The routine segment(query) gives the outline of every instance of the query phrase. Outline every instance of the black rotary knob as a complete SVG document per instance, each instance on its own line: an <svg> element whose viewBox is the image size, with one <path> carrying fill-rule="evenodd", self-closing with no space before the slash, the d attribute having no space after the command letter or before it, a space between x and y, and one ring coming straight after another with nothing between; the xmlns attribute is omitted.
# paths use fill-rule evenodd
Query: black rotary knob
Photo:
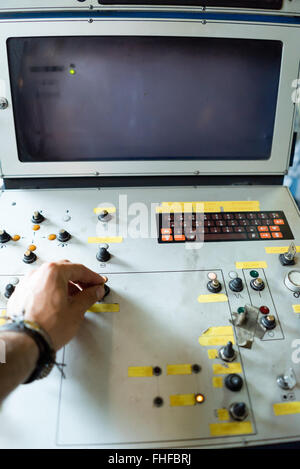
<svg viewBox="0 0 300 469"><path fill-rule="evenodd" d="M29 250L27 250L24 254L23 258L23 262L29 264L30 264L36 261L37 257L35 253Z"/></svg>
<svg viewBox="0 0 300 469"><path fill-rule="evenodd" d="M229 412L232 418L239 421L243 420L247 417L248 413L247 407L245 403L243 402L237 402L230 405Z"/></svg>
<svg viewBox="0 0 300 469"><path fill-rule="evenodd" d="M219 350L219 355L222 360L227 361L229 362L234 360L236 357L236 353L233 347L233 345L231 341L229 341L226 345Z"/></svg>
<svg viewBox="0 0 300 469"><path fill-rule="evenodd" d="M10 284L7 284L5 288L4 295L7 299L9 299L13 293L15 289L15 286L9 283Z"/></svg>
<svg viewBox="0 0 300 469"><path fill-rule="evenodd" d="M257 291L262 291L265 287L265 285L262 279L258 277L251 280L250 285L252 288L253 289Z"/></svg>
<svg viewBox="0 0 300 469"><path fill-rule="evenodd" d="M229 288L234 292L241 292L243 289L243 283L241 278L237 277L233 279L229 282Z"/></svg>
<svg viewBox="0 0 300 469"><path fill-rule="evenodd" d="M274 316L272 315L266 315L268 316L263 316L260 321L263 327L268 330L274 329L276 326L276 320Z"/></svg>
<svg viewBox="0 0 300 469"><path fill-rule="evenodd" d="M109 296L110 291L110 287L108 285L104 284L104 290L105 292L103 298L105 298L108 294Z"/></svg>
<svg viewBox="0 0 300 469"><path fill-rule="evenodd" d="M0 243L4 243L8 242L11 238L11 236L4 230L0 230Z"/></svg>
<svg viewBox="0 0 300 469"><path fill-rule="evenodd" d="M104 209L98 216L98 220L102 222L106 222L110 220L111 217L108 211Z"/></svg>
<svg viewBox="0 0 300 469"><path fill-rule="evenodd" d="M101 247L98 252L96 256L97 260L101 262L107 262L111 257L111 256L109 252L107 247Z"/></svg>
<svg viewBox="0 0 300 469"><path fill-rule="evenodd" d="M70 240L71 236L65 229L61 229L59 232L57 237L60 242L66 242Z"/></svg>
<svg viewBox="0 0 300 469"><path fill-rule="evenodd" d="M224 381L226 387L230 390L234 392L240 391L243 385L243 380L241 376L237 374L230 374L228 375L227 375Z"/></svg>
<svg viewBox="0 0 300 469"><path fill-rule="evenodd" d="M209 281L207 285L208 290L213 293L219 293L221 291L222 287L221 283L216 279Z"/></svg>
<svg viewBox="0 0 300 469"><path fill-rule="evenodd" d="M42 223L45 219L43 215L38 211L34 211L31 221L34 223L38 224Z"/></svg>

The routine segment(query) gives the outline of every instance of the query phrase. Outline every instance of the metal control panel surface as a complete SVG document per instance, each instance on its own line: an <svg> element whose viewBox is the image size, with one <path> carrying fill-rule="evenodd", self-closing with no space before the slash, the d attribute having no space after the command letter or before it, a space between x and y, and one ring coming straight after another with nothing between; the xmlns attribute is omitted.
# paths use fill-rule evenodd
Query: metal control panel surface
<svg viewBox="0 0 300 469"><path fill-rule="evenodd" d="M278 253L291 243L286 240L211 242L192 248L190 243L157 243L156 207L164 201L215 201L218 193L218 200L259 204L260 211L283 211L294 236L295 245L299 244L299 213L287 189L283 187L212 188L157 188L86 190L47 190L5 191L0 196L0 228L12 237L9 241L0 245L0 312L5 311L7 300L5 296L6 286L12 283L17 289L22 276L42 263L62 259L81 263L108 277L109 295L87 313L78 336L60 353L59 360L65 363L65 380L56 368L47 379L27 386L21 386L7 398L0 410L0 447L135 447L228 447L294 441L300 439L300 371L299 367L300 311L299 296L284 279L290 271L300 270L300 252L295 255L295 265L283 266ZM239 332L234 320L245 305L251 310L265 306L275 321L275 327L253 335L251 347L239 346ZM232 361L223 361L220 349L231 340L236 354ZM242 384L241 390L233 391L224 383L228 374L237 374ZM240 421L232 416L233 403L245 403L246 416ZM243 287L240 292L233 292L228 284L236 277L241 278ZM216 294L208 290L208 283L216 276L222 289ZM290 389L285 390L278 385L278 378L286 376L286 372L292 373L292 379L287 378ZM265 285L261 291L252 288L254 270ZM96 255L103 246L111 256L107 262L98 261ZM29 265L22 260L29 247L36 256L36 261ZM33 223L32 216L38 210L45 219L40 223ZM259 330L265 311L257 310L256 324ZM98 220L103 208L109 208L109 217L104 221ZM63 243L57 239L65 231L72 237ZM120 226L128 228L128 234L118 232Z"/></svg>

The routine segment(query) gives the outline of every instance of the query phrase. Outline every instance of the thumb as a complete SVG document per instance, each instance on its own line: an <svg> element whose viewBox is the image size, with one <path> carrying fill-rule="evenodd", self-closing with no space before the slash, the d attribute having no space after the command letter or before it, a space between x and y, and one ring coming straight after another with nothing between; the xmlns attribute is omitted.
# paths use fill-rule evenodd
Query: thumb
<svg viewBox="0 0 300 469"><path fill-rule="evenodd" d="M99 285L96 285L85 289L79 293L74 296L73 297L73 304L76 308L76 309L84 314L88 309L90 307L96 302L102 300L103 296L104 296L105 292L103 284Z"/></svg>

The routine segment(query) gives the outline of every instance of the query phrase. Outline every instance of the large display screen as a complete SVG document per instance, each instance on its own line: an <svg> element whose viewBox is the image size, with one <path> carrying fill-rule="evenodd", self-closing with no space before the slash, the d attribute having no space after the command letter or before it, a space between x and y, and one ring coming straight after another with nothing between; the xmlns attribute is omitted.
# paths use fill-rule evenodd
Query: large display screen
<svg viewBox="0 0 300 469"><path fill-rule="evenodd" d="M193 37L95 36L89 37L57 37L9 38L7 44L12 96L19 160L23 162L41 162L153 160L267 160L271 154L281 63L282 47L281 41Z"/></svg>

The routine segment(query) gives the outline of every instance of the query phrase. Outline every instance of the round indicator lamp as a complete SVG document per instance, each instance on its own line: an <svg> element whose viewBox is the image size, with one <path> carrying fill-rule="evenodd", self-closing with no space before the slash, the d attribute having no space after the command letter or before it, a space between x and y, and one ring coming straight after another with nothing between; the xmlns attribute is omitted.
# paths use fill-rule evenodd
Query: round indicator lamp
<svg viewBox="0 0 300 469"><path fill-rule="evenodd" d="M268 307L266 306L261 306L259 309L262 314L269 314L270 311Z"/></svg>
<svg viewBox="0 0 300 469"><path fill-rule="evenodd" d="M71 75L75 75L76 73L75 69L74 68L70 68L69 70L69 74Z"/></svg>
<svg viewBox="0 0 300 469"><path fill-rule="evenodd" d="M238 313L240 314L245 312L245 308L243 307L239 307L237 310Z"/></svg>
<svg viewBox="0 0 300 469"><path fill-rule="evenodd" d="M260 275L259 274L256 270L251 270L250 272L250 276L253 278L256 278Z"/></svg>
<svg viewBox="0 0 300 469"><path fill-rule="evenodd" d="M205 398L203 394L199 393L195 394L195 400L197 404L200 404L204 402L205 400Z"/></svg>
<svg viewBox="0 0 300 469"><path fill-rule="evenodd" d="M300 271L298 270L291 270L286 276L284 280L284 282L287 288L292 291L297 293L300 292Z"/></svg>
<svg viewBox="0 0 300 469"><path fill-rule="evenodd" d="M212 281L217 279L217 277L216 273L212 272L209 272L207 276L208 276L208 278Z"/></svg>

